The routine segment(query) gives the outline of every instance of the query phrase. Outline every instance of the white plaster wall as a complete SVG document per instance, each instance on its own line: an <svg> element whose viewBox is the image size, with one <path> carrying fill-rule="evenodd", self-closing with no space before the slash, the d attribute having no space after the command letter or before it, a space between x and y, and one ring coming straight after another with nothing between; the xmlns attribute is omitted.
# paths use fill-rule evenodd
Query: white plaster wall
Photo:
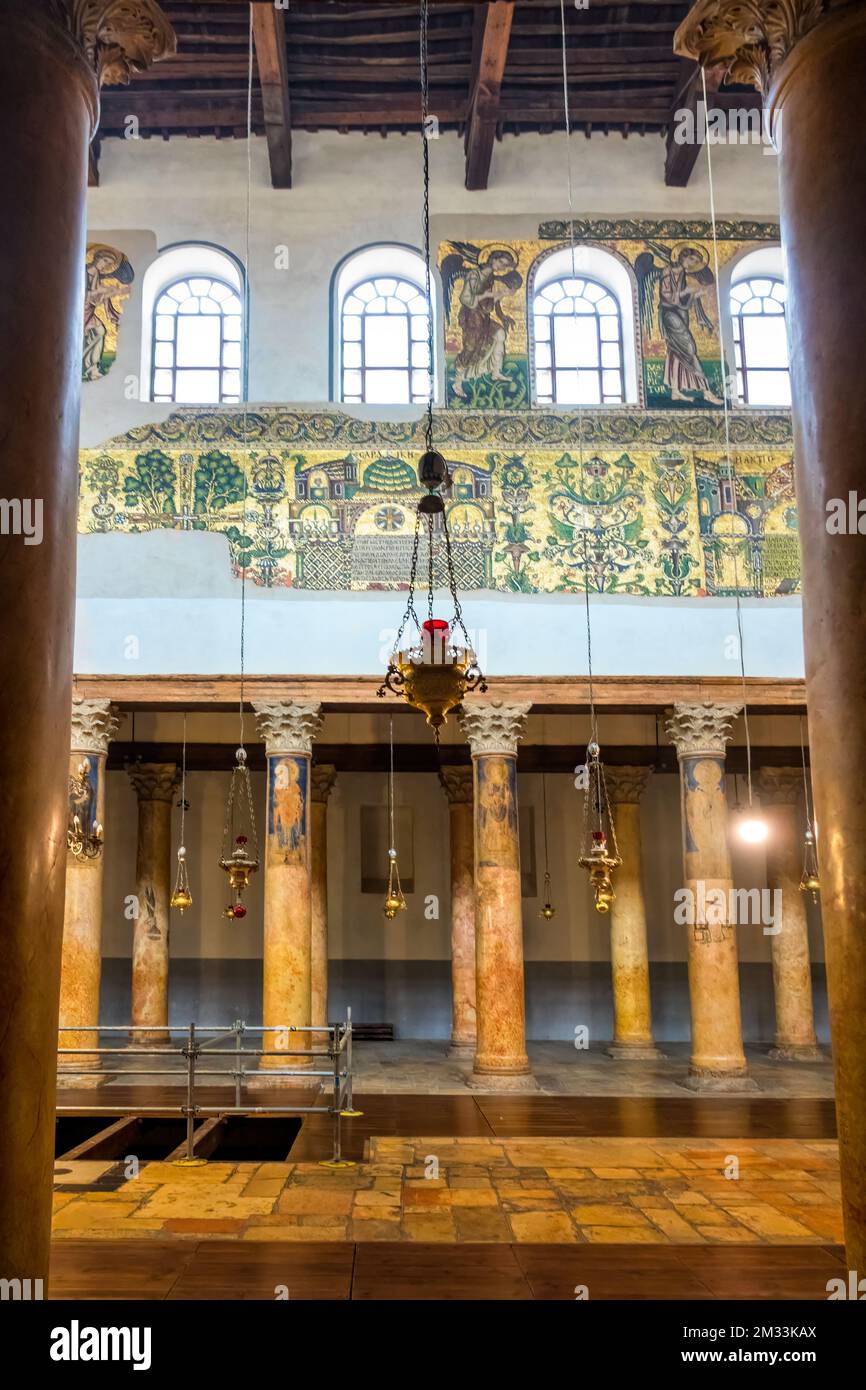
<svg viewBox="0 0 866 1390"><path fill-rule="evenodd" d="M329 287L334 268L345 255L370 241L420 242L420 138L295 133L293 189L271 189L265 140L253 140L250 257L250 401L307 403L326 401L329 395ZM136 272L135 291L120 331L123 357L104 384L84 385L81 439L88 448L135 423L164 417L167 410L124 399L123 382L129 351L140 338L139 300L144 269L158 247L189 239L217 243L244 259L247 176L246 141L205 139L105 140L101 155L101 185L88 191L89 237L94 240L109 228L116 236L124 230L154 234L149 255L138 242L130 248ZM565 135L506 137L495 149L489 189L472 193L463 188L463 143L454 133L432 143L432 238L536 236L540 220L567 214ZM710 199L703 155L686 190L664 187L664 142L658 137L594 136L589 140L573 137L574 205L576 217L634 214L647 217L677 214L708 217ZM778 216L776 162L756 146L720 146L712 152L719 216ZM275 269L275 250L287 246L289 269Z"/></svg>

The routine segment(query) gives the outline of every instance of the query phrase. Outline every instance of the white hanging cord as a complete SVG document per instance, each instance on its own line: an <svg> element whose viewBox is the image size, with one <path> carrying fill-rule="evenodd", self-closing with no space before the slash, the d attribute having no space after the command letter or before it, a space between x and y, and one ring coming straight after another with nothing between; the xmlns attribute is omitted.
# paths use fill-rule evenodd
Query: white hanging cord
<svg viewBox="0 0 866 1390"><path fill-rule="evenodd" d="M567 185L572 276L577 278L574 218L574 190L570 109L567 57L567 38L565 8L565 0L560 0L563 96L566 145ZM589 561L587 529L584 525L582 532L584 572L584 593L591 735L591 742L598 742L597 716L595 707L592 650L591 616L589 586ZM577 403L578 425L579 470L582 492L585 494L583 410L578 381L578 399Z"/></svg>
<svg viewBox="0 0 866 1390"><path fill-rule="evenodd" d="M389 842L389 851L396 851L395 832L394 787L394 752L393 729L393 715L389 720L389 734L390 756L388 791Z"/></svg>
<svg viewBox="0 0 866 1390"><path fill-rule="evenodd" d="M181 847L185 847L185 823L186 801L186 774L187 752L187 716L185 711L183 718L182 768L181 787L181 802L180 843Z"/></svg>
<svg viewBox="0 0 866 1390"><path fill-rule="evenodd" d="M240 748L244 747L245 658L246 580L247 561L246 532L249 457L248 448L248 391L246 387L249 371L250 321L250 252L251 228L252 148L253 129L252 112L254 46L253 11L251 3L249 9L247 105L247 172L246 187L243 302L242 301L244 347L242 369L243 375L240 384L243 397L243 508L241 524L241 564L240 681L239 704Z"/></svg>
<svg viewBox="0 0 866 1390"><path fill-rule="evenodd" d="M804 717L800 715L800 733L802 768L803 772L806 816L808 829L813 831L813 819L810 780L806 764L804 726Z"/></svg>
<svg viewBox="0 0 866 1390"><path fill-rule="evenodd" d="M719 342L719 356L721 376L727 474L733 508L736 513L736 485L731 458L730 425L727 376L722 326L722 312L716 212L706 78L703 65L701 73L708 169L708 175ZM743 716L746 748L748 801L750 810L752 806L752 765L744 648L743 625L737 547L736 542L732 549L734 573L736 615L743 704Z"/></svg>

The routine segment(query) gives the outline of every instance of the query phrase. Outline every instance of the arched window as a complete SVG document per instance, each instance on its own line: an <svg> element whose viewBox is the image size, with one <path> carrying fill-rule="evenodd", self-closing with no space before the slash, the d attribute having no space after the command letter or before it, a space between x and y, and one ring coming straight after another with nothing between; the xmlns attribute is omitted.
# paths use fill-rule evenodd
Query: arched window
<svg viewBox="0 0 866 1390"><path fill-rule="evenodd" d="M633 302L627 269L614 257L597 247L562 248L537 263L530 284L535 403L541 405L587 405L620 404L637 400Z"/></svg>
<svg viewBox="0 0 866 1390"><path fill-rule="evenodd" d="M167 249L146 271L144 290L144 383L147 400L193 404L237 403L244 397L244 302L242 270L234 258L212 246L190 244Z"/></svg>
<svg viewBox="0 0 866 1390"><path fill-rule="evenodd" d="M765 270L755 263L755 256L748 256L735 269L730 298L738 401L745 405L790 406L791 396L786 324L786 287L780 271L769 261Z"/></svg>
<svg viewBox="0 0 866 1390"><path fill-rule="evenodd" d="M429 321L426 295L424 261L418 253L408 247L383 245L364 249L345 260L335 276L336 382L338 399L347 403L406 404L427 402L430 392Z"/></svg>

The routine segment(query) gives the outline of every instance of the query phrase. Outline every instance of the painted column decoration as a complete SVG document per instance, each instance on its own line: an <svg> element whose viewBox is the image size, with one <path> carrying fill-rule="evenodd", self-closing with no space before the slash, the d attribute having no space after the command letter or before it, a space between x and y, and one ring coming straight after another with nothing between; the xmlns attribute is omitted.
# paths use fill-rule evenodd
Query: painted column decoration
<svg viewBox="0 0 866 1390"><path fill-rule="evenodd" d="M692 1041L691 1071L684 1084L695 1091L719 1091L755 1088L748 1076L742 1038L736 929L730 918L731 865L728 838L728 808L725 789L725 748L731 737L731 726L741 709L738 705L677 704L666 729L677 750L680 767L682 832L684 848L684 883L691 915L686 924ZM710 894L713 907L704 907Z"/></svg>
<svg viewBox="0 0 866 1390"><path fill-rule="evenodd" d="M804 814L800 804L803 791L803 770L796 767L765 767L760 770L755 784L769 831L766 845L768 887L780 894L781 930L771 936L776 1027L775 1041L769 1055L779 1060L816 1061L821 1059L814 1027L812 985L805 895L798 890L801 873Z"/></svg>
<svg viewBox="0 0 866 1390"><path fill-rule="evenodd" d="M474 775L474 813L476 924L476 988L477 1034L474 1065L469 1084L488 1089L535 1089L525 1049L525 1002L521 883L518 817L516 756L530 704L508 705L493 701L464 707L458 718L471 747Z"/></svg>
<svg viewBox="0 0 866 1390"><path fill-rule="evenodd" d="M640 800L649 780L652 769L638 765L605 768L605 780L614 820L622 866L616 871L615 898L611 908L610 932L614 1022L614 1036L608 1054L621 1059L646 1060L661 1056L654 1044L652 1033L646 911L642 877L642 856L640 814Z"/></svg>
<svg viewBox="0 0 866 1390"><path fill-rule="evenodd" d="M311 1021L313 1025L326 1025L328 1021L328 902L327 807L330 794L336 780L336 767L328 764L315 764L311 770L311 855L312 859L311 958ZM317 1045L323 1044L327 1039L322 1035L315 1039Z"/></svg>
<svg viewBox="0 0 866 1390"><path fill-rule="evenodd" d="M733 80L757 86L771 117L778 153L781 235L785 258L796 480L803 579L803 622L811 765L816 817L820 832L818 848L847 1262L850 1270L866 1271L866 797L862 786L866 759L866 715L862 694L866 684L866 544L859 532L866 467L866 406L861 365L866 355L866 314L863 301L862 249L866 241L866 200L851 193L866 186L866 128L863 121L863 75L866 70L866 5L797 0L767 4L737 0L699 0L676 32L676 52L709 67L720 63ZM844 353L828 351L828 343L845 343Z"/></svg>
<svg viewBox="0 0 866 1390"><path fill-rule="evenodd" d="M136 894L138 909L134 924L132 960L132 997L131 1020L134 1027L149 1030L130 1034L130 1042L142 1046L169 1045L171 1040L168 1031L168 993L171 878L173 866L171 838L172 807L179 780L176 764L139 764L128 764L126 770L138 799L138 830L136 872Z"/></svg>
<svg viewBox="0 0 866 1390"><path fill-rule="evenodd" d="M452 1057L473 1057L476 1047L476 967L473 790L473 768L461 766L446 766L441 769L440 777L449 805L450 835L451 949L452 983L452 1020L451 1041L448 1055Z"/></svg>
<svg viewBox="0 0 866 1390"><path fill-rule="evenodd" d="M267 762L265 829L264 942L263 953L263 1023L298 1027L311 1025L312 993L312 870L310 812L311 757L313 741L322 724L321 704L290 701L283 703L253 702L260 730L265 741ZM263 1034L265 1049L302 1053L310 1050L310 1034L279 1031ZM262 1057L260 1072L312 1065L309 1057ZM299 1087L298 1078L268 1079L268 1083Z"/></svg>
<svg viewBox="0 0 866 1390"><path fill-rule="evenodd" d="M104 866L104 853L101 847L93 857L85 853L76 856L68 846L61 970L59 1023L63 1027L96 1024L99 1014ZM105 769L108 747L120 723L111 702L74 697L72 704L71 751L69 761L69 820L77 815L84 837L91 833L94 826L105 823ZM59 1059L59 1084L72 1087L98 1084L102 1079L100 1058L96 1055ZM91 1031L59 1034L59 1047L82 1048L98 1046L98 1034ZM86 1068L93 1076L73 1076L72 1069Z"/></svg>

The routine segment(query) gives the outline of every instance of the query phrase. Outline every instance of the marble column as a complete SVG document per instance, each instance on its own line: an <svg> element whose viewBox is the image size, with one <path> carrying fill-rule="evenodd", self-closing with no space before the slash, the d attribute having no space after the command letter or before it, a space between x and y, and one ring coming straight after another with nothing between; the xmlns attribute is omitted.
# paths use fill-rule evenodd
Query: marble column
<svg viewBox="0 0 866 1390"><path fill-rule="evenodd" d="M54 1116L59 986L64 909L65 854L78 482L78 423L82 354L82 305L88 146L98 120L98 85L160 56L173 37L169 24L151 0L130 0L121 13L107 0L84 6L47 0L0 0L0 116L7 195L0 212L0 321L7 327L0 337L0 468L4 499L21 506L22 530L3 538L0 550L0 688L4 713L0 726L0 799L7 813L0 821L3 890L0 905L0 1013L4 1027L0 1066L0 1269L4 1278L47 1278L55 1136ZM99 27L109 9L116 11L106 31Z"/></svg>
<svg viewBox="0 0 866 1390"><path fill-rule="evenodd" d="M648 1060L660 1057L652 1036L646 908L643 888L640 801L651 774L651 768L637 766L605 768L605 781L611 806L622 865L615 872L615 898L611 908L610 927L612 980L614 1015L614 1038L607 1052L615 1058L630 1060Z"/></svg>
<svg viewBox="0 0 866 1390"><path fill-rule="evenodd" d="M311 1021L313 1025L325 1025L328 1021L328 889L327 808L329 798L336 779L336 767L326 764L314 764L311 771L311 824L312 898L311 921ZM323 1034L315 1039L320 1045L326 1041Z"/></svg>
<svg viewBox="0 0 866 1390"><path fill-rule="evenodd" d="M446 766L441 769L440 777L449 805L450 842L451 952L452 997L452 1024L449 1057L474 1057L476 1046L476 967L473 800L473 769L465 766Z"/></svg>
<svg viewBox="0 0 866 1390"><path fill-rule="evenodd" d="M866 398L861 368L866 354L866 289L861 261L866 237L866 199L856 192L866 187L866 125L863 118L866 63L866 7L861 2L817 4L809 0L762 6L726 0L701 0L677 32L677 51L708 65L720 64L738 80L759 87L777 139L781 232L786 264L787 310L794 420L794 449L803 585L803 620L812 781L819 834L818 848L847 1257L849 1268L866 1271L866 794L862 772L866 764L866 608L862 599L866 588ZM844 344L844 352L828 350L828 344Z"/></svg>
<svg viewBox="0 0 866 1390"><path fill-rule="evenodd" d="M96 856L75 855L67 845L66 884L61 962L59 1026L92 1025L98 1021L102 951L104 852L100 847ZM118 727L116 712L109 701L75 698L72 703L71 751L69 757L69 787L70 811L78 816L84 836L105 821L105 771L108 746ZM100 1058L97 1054L58 1059L58 1085L73 1087L95 1085L105 1079ZM75 1048L98 1047L98 1033L85 1031L59 1034L59 1047ZM79 1075L83 1067L91 1075Z"/></svg>
<svg viewBox="0 0 866 1390"><path fill-rule="evenodd" d="M172 809L179 778L176 764L127 764L127 772L138 799L138 828L136 870L136 894L138 909L133 932L131 1021L135 1028L147 1028L146 1032L132 1032L130 1042L140 1046L169 1045L171 1041L167 1028L168 1016L169 936L172 862L171 829Z"/></svg>
<svg viewBox="0 0 866 1390"><path fill-rule="evenodd" d="M800 805L803 792L803 769L795 767L762 767L754 782L769 829L766 845L768 888L780 894L781 930L771 935L776 1029L774 1045L769 1055L778 1060L811 1061L821 1060L814 1025L811 971L805 898L798 888L803 866L804 813Z"/></svg>
<svg viewBox="0 0 866 1390"><path fill-rule="evenodd" d="M677 704L666 728L680 760L681 816L684 853L684 886L694 907L695 921L686 923L692 1042L691 1068L685 1086L696 1091L722 1091L755 1089L748 1075L742 1040L736 926L730 919L731 864L728 837L728 808L725 789L725 750L739 705ZM723 894L726 907L703 914L708 894Z"/></svg>
<svg viewBox="0 0 866 1390"><path fill-rule="evenodd" d="M302 1027L311 1025L312 875L310 797L312 743L322 723L321 704L289 701L283 703L253 702L266 749L267 777L265 824L265 851L263 984L263 1023ZM304 1053L310 1051L310 1033L292 1033L282 1030L264 1034L264 1047L282 1052ZM313 1065L311 1057L262 1057L260 1071L268 1083L299 1088L297 1078L267 1079L267 1072L287 1066L296 1069Z"/></svg>
<svg viewBox="0 0 866 1390"><path fill-rule="evenodd" d="M472 752L474 787L474 835L476 918L476 1052L469 1086L492 1090L535 1089L536 1083L530 1072L525 1045L525 1008L522 906L516 768L517 745L523 734L530 704L505 705L498 701L477 701L464 706L458 718Z"/></svg>

